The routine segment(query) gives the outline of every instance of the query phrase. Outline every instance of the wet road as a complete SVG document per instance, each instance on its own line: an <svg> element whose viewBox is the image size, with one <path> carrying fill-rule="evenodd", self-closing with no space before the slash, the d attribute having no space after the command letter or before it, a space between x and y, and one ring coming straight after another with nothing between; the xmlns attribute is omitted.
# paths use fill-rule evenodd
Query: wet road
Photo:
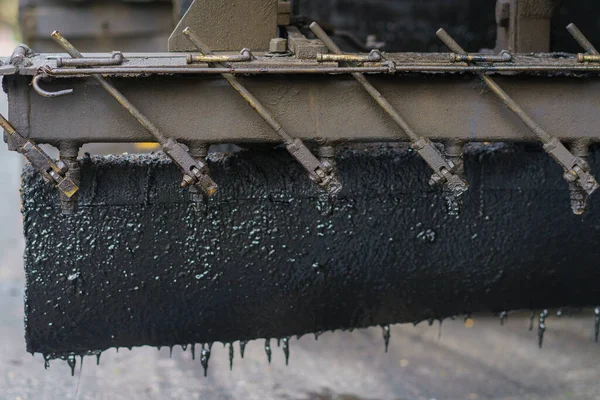
<svg viewBox="0 0 600 400"><path fill-rule="evenodd" d="M0 184L0 399L216 399L364 400L385 399L419 400L444 399L488 400L531 399L600 399L600 345L593 343L593 317L590 311L570 318L550 316L543 350L538 350L536 332L529 332L529 314L511 315L503 327L495 317L477 317L465 324L463 320L445 321L441 333L438 325L392 326L389 353L385 352L380 328L350 332L325 333L316 342L312 336L291 341L290 365L286 368L283 351L273 342L273 363L267 364L262 341L248 343L245 360L240 360L237 344L233 371L229 371L228 350L216 343L211 356L208 378L204 378L199 359L192 361L190 352L175 347L171 359L168 349L139 348L134 350L108 351L102 355L100 367L95 365L95 358L86 358L81 369L77 366L74 378L65 362L54 361L46 372L40 355L33 357L25 352L23 321L23 297L24 277L22 263L23 246L18 196L20 157L0 146L0 163L3 167ZM5 99L1 99L0 109L5 109Z"/></svg>

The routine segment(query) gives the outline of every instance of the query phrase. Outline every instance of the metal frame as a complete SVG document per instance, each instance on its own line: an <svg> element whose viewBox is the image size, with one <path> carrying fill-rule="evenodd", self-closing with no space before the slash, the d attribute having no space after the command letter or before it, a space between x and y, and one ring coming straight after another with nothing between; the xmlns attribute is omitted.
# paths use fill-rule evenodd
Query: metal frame
<svg viewBox="0 0 600 400"><path fill-rule="evenodd" d="M431 185L443 185L450 204L469 188L462 174L462 146L469 141L492 141L497 140L542 141L545 150L564 168L564 177L571 185L574 212L581 214L587 206L587 197L599 187L584 158L589 144L600 140L600 136L585 129L598 124L589 106L597 107L598 83L584 78L600 73L596 50L572 24L567 28L587 53L576 55L514 55L504 51L497 55L467 53L442 30L437 33L453 53L425 54L344 54L317 23L309 26L319 40L306 40L303 58L291 54L253 54L245 49L239 54L214 54L187 27L183 31L199 53L139 55L133 54L83 55L57 31L51 35L72 59L54 55L32 56L21 46L9 62L16 68L8 72L5 87L9 95L11 119L24 139L55 144L72 152L85 142L128 142L156 140L183 172L183 187L195 187L210 196L218 188L208 175L204 151L193 157L189 150L216 143L281 142L308 172L310 178L332 197L341 191L332 146L346 142L410 141L412 146L432 169ZM317 158L304 144L305 139L326 147L327 157ZM483 99L481 87L472 80L480 77L498 99ZM246 102L241 103L219 77L225 79ZM449 149L443 152L433 145L432 140L443 140ZM54 81L54 90L40 88L41 80ZM98 88L103 89L118 102L107 102ZM571 153L561 141L570 141L578 154ZM72 155L67 159L60 154L65 163L73 163ZM27 75L34 75L32 90ZM139 84L152 78L152 86ZM514 114L503 112L502 103ZM107 115L100 124L97 115ZM547 85L550 72L554 83ZM90 84L90 76L100 86ZM334 54L325 56L323 48ZM349 74L359 85L349 81Z"/></svg>

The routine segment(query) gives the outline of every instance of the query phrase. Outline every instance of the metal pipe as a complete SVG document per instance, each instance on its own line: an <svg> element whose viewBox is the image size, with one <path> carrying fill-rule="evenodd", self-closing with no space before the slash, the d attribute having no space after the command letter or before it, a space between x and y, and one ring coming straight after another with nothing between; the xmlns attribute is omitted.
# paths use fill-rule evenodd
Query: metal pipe
<svg viewBox="0 0 600 400"><path fill-rule="evenodd" d="M352 73L352 77L365 89L378 104L404 132L408 136L412 143L411 145L419 154L431 168L434 172L430 180L430 185L446 184L448 188L453 194L454 197L460 197L468 188L468 184L459 176L454 173L454 165L450 162L439 152L428 138L422 137L412 130L412 129L396 109L367 79L362 73ZM314 34L320 39L331 52L338 54L342 54L341 50L335 43L317 23L313 22L309 27Z"/></svg>
<svg viewBox="0 0 600 400"><path fill-rule="evenodd" d="M78 59L72 58L67 58L67 59L60 57L56 59L57 67L75 67L98 66L102 66L121 65L124 60L124 55L120 52L112 52L111 57L101 58L82 58Z"/></svg>
<svg viewBox="0 0 600 400"><path fill-rule="evenodd" d="M290 153L303 167L308 172L310 179L322 188L332 197L337 196L342 188L340 183L332 168L318 160L300 139L293 137L287 133L283 127L262 104L254 95L245 88L233 74L223 73L222 76L247 102L274 131L278 135L282 138L283 142ZM209 55L213 52L187 27L182 32L194 46L205 55ZM221 64L214 64L220 67Z"/></svg>
<svg viewBox="0 0 600 400"><path fill-rule="evenodd" d="M577 59L579 63L592 62L600 62L600 55L592 54L579 53L578 55L577 53Z"/></svg>
<svg viewBox="0 0 600 400"><path fill-rule="evenodd" d="M103 77L98 74L94 74L90 76L93 78L116 100L162 145L166 144L167 139L153 123L149 120L110 83ZM76 58L81 58L84 56L56 30L51 35L52 38L64 48L71 57Z"/></svg>
<svg viewBox="0 0 600 400"><path fill-rule="evenodd" d="M589 195L598 189L599 186L595 178L590 172L588 164L582 159L573 155L559 140L548 133L527 114L512 98L497 85L493 79L483 73L476 73L486 84L503 102L538 138L544 144L544 150L561 165L564 171L563 177L569 182L576 184ZM436 33L439 38L455 53L468 54L462 48L444 29L440 28Z"/></svg>
<svg viewBox="0 0 600 400"><path fill-rule="evenodd" d="M283 67L279 68L261 67L248 68L222 67L211 68L209 67L169 66L171 67L133 67L111 68L60 69L52 68L47 69L48 74L54 77L70 76L112 75L135 75L158 74L207 74L211 75L226 74L305 74L348 74L353 72L368 73L390 73L390 68L385 66L379 67L319 67L315 66L305 67Z"/></svg>
<svg viewBox="0 0 600 400"><path fill-rule="evenodd" d="M161 74L185 74L212 75L225 73L235 75L239 74L246 75L297 74L348 74L357 73L361 74L370 73L376 74L387 73L470 73L516 72L533 73L539 72L558 73L563 72L600 73L600 66L575 64L571 65L491 65L487 66L477 65L470 66L448 65L434 65L430 64L418 65L413 64L407 65L396 64L392 67L388 66L366 67L286 67L276 68L270 67L218 68L177 66L163 67L133 67L111 68L61 69L51 68L47 69L48 74L56 78L65 77L88 77L95 74L102 75L138 75Z"/></svg>
<svg viewBox="0 0 600 400"><path fill-rule="evenodd" d="M593 45L578 28L573 22L566 27L567 30L587 53L592 55L596 55L600 54Z"/></svg>
<svg viewBox="0 0 600 400"><path fill-rule="evenodd" d="M32 86L35 91L40 95L44 97L50 98L54 98L73 93L73 89L67 89L54 92L46 91L40 87L40 81L48 77L47 75L43 74L38 74L33 78L32 82Z"/></svg>
<svg viewBox="0 0 600 400"><path fill-rule="evenodd" d="M477 75L484 81L491 91L495 93L511 111L517 115L540 140L544 144L548 144L553 137L540 127L507 93L488 76L481 72L477 72ZM455 53L460 54L467 54L457 42L441 27L436 33L439 38Z"/></svg>
<svg viewBox="0 0 600 400"><path fill-rule="evenodd" d="M415 142L419 140L420 136L414 132L405 120L400 115L392 104L372 85L366 79L361 73L355 72L357 73L352 73L353 78L366 90L381 107L405 133L409 137L411 141ZM323 30L317 23L313 22L310 26L310 28L313 32L325 45L332 53L342 54L341 50L335 43Z"/></svg>
<svg viewBox="0 0 600 400"><path fill-rule="evenodd" d="M240 62L248 62L253 60L254 58L250 50L245 48L240 51L240 54L236 55L215 55L211 54L197 55L188 54L186 57L187 64L204 63L217 63Z"/></svg>
<svg viewBox="0 0 600 400"><path fill-rule="evenodd" d="M221 73L222 77L227 80L230 85L235 89L262 118L283 140L284 144L288 145L292 143L294 140L276 120L255 96L251 93L232 75L228 73ZM193 45L197 47L203 54L203 56L208 56L213 55L211 51L190 29L186 27L183 31L183 33Z"/></svg>
<svg viewBox="0 0 600 400"><path fill-rule="evenodd" d="M474 54L453 54L451 61L454 62L508 62L512 61L512 55L507 51L502 51L501 53L496 55Z"/></svg>
<svg viewBox="0 0 600 400"><path fill-rule="evenodd" d="M209 197L216 193L217 189L217 185L207 174L208 169L206 165L193 159L180 143L173 139L163 135L160 130L108 81L100 75L96 74L91 76L148 131L161 145L165 152L181 170L183 174L183 179L182 186L198 185L201 190ZM76 58L81 58L84 56L56 30L50 35L60 46L64 48L71 57Z"/></svg>
<svg viewBox="0 0 600 400"><path fill-rule="evenodd" d="M383 60L381 53L377 50L372 50L368 55L354 54L328 54L318 53L316 57L317 62L355 62L359 63L370 62L379 62Z"/></svg>

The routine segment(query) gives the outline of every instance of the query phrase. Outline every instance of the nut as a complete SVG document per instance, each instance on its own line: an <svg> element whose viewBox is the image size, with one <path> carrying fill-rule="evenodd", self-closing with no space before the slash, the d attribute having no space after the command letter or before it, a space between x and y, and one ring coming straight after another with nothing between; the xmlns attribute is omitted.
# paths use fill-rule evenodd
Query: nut
<svg viewBox="0 0 600 400"><path fill-rule="evenodd" d="M269 52L272 53L285 53L287 50L287 40L283 38L274 38L270 40Z"/></svg>

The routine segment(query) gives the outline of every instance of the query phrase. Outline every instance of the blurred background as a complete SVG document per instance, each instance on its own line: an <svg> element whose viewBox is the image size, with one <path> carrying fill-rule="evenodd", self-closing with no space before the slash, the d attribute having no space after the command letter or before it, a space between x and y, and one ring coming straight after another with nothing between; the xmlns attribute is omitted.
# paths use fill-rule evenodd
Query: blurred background
<svg viewBox="0 0 600 400"><path fill-rule="evenodd" d="M274 355L272 365L267 364L263 341L249 342L244 360L240 360L237 346L233 370L229 372L228 351L216 344L210 362L209 375L205 379L199 360L193 361L189 350L147 348L112 350L103 353L98 367L95 358L87 358L79 365L73 378L65 361L53 361L47 371L40 355L31 356L25 352L23 321L24 276L22 262L23 245L19 195L21 157L0 147L0 255L0 399L250 399L339 400L414 399L418 400L475 399L600 399L600 345L593 342L594 318L591 310L551 310L543 350L537 347L537 326L530 330L530 312L511 313L502 325L498 316L481 315L415 326L392 326L389 352L385 353L381 328L347 332L324 333L317 340L309 335L292 341L290 365L286 368L283 353L273 341ZM190 1L110 1L24 0L0 0L0 54L9 55L16 44L23 41L39 52L57 51L48 34L57 28L84 51L166 51L168 36ZM493 48L495 41L494 0L310 0L300 4L300 14L327 22L349 32L360 41L383 42L388 51L438 51L440 47L433 32L440 26L445 27L470 49ZM563 2L553 24L560 28L573 18L584 31L600 32L599 14L589 12L590 0ZM553 36L553 48L576 51L575 45L559 34ZM0 112L6 113L6 98L3 92L0 96ZM153 145L137 145L135 151L149 151Z"/></svg>

